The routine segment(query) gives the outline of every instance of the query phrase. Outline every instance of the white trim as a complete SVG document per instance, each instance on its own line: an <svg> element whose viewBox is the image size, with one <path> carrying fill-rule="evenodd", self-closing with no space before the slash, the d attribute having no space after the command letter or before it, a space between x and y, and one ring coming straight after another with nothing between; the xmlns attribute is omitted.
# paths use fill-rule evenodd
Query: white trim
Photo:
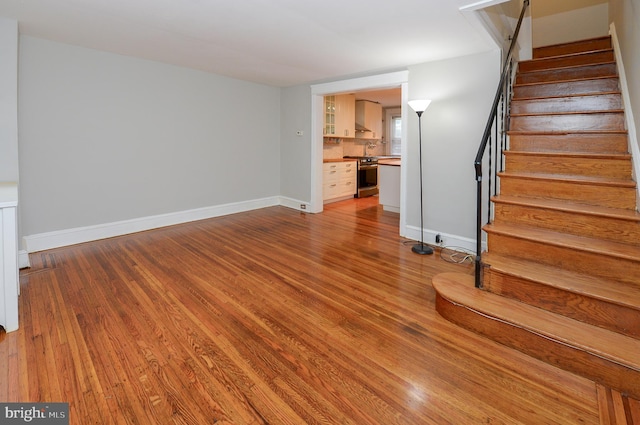
<svg viewBox="0 0 640 425"><path fill-rule="evenodd" d="M159 215L97 225L62 230L31 235L23 237L24 246L29 253L108 238L147 230L226 215L258 209L273 206L282 205L279 197L270 197L261 199L221 205Z"/></svg>
<svg viewBox="0 0 640 425"><path fill-rule="evenodd" d="M403 132L402 141L403 149L406 149L407 141L406 131L407 113L406 103L408 99L408 82L409 72L405 70L390 73L311 85L311 108L312 116L311 129L312 133L311 182L311 195L310 212L318 213L323 211L322 188L323 133L323 96L333 94L401 87L402 97L402 108ZM406 231L406 180L406 169L402 166L401 181L400 224L399 234L404 235Z"/></svg>
<svg viewBox="0 0 640 425"><path fill-rule="evenodd" d="M458 7L460 11L475 11L481 9L487 8L487 7L503 3L510 0L482 0L466 5Z"/></svg>
<svg viewBox="0 0 640 425"><path fill-rule="evenodd" d="M28 268L30 267L30 262L28 252L25 250L21 250L19 251L18 252L18 265L19 269Z"/></svg>
<svg viewBox="0 0 640 425"><path fill-rule="evenodd" d="M279 205L289 208L298 210L302 212L311 212L310 203L307 201L303 201L291 198L285 197L279 197ZM304 205L304 208L301 206Z"/></svg>
<svg viewBox="0 0 640 425"><path fill-rule="evenodd" d="M476 240L456 235L449 234L429 229L424 229L423 237L424 243L429 245L436 246L435 239L436 235L440 234L444 241L442 245L444 247L459 247L474 253L476 252ZM420 229L415 226L408 226L407 229L408 233L406 237L413 240L420 241ZM486 242L483 241L482 246L482 252L487 251Z"/></svg>
<svg viewBox="0 0 640 425"><path fill-rule="evenodd" d="M625 70L620 51L620 47L614 23L610 23L610 33L614 50L619 77L620 84L626 120L626 124L628 133L629 147L632 157L634 176L635 181L638 182L640 177L640 151L632 108L630 100L629 88L627 82ZM638 194L637 197L637 208L640 209L640 185L636 185Z"/></svg>

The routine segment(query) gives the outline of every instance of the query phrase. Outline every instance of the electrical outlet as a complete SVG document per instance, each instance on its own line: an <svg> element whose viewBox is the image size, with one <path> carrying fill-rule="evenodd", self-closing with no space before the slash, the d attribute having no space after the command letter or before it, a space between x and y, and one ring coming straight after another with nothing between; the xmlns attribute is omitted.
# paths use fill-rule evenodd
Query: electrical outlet
<svg viewBox="0 0 640 425"><path fill-rule="evenodd" d="M305 210L306 208L306 204L301 204L300 207L300 209Z"/></svg>
<svg viewBox="0 0 640 425"><path fill-rule="evenodd" d="M438 244L443 244L444 242L442 237L441 234L437 234L435 237L435 242Z"/></svg>

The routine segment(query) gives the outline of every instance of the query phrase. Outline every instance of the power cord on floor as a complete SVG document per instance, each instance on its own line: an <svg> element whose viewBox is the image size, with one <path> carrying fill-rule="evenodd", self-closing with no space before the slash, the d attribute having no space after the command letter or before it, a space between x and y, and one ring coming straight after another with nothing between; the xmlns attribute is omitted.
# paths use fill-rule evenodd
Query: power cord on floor
<svg viewBox="0 0 640 425"><path fill-rule="evenodd" d="M471 263L475 263L475 253L467 249L461 247L453 246L441 246L440 256L443 260L452 263L459 264L463 264L468 261Z"/></svg>
<svg viewBox="0 0 640 425"><path fill-rule="evenodd" d="M440 257L445 261L452 263L459 264L463 264L466 262L475 263L475 253L472 251L462 247L452 246L443 246L431 244L425 242L425 245L431 246L434 250L440 248ZM413 240L405 240L402 245L414 245L420 242Z"/></svg>

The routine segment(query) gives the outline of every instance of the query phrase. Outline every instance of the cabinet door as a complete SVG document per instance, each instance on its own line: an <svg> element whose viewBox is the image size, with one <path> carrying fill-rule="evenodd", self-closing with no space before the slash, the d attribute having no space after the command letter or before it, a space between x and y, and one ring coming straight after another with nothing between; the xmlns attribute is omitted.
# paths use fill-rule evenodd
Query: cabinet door
<svg viewBox="0 0 640 425"><path fill-rule="evenodd" d="M324 129L323 134L326 136L336 136L336 96L324 96Z"/></svg>
<svg viewBox="0 0 640 425"><path fill-rule="evenodd" d="M364 100L356 101L356 122L361 126L371 130L368 132L358 134L358 138L373 139L381 139L383 135L382 114L382 107L380 104L373 102Z"/></svg>
<svg viewBox="0 0 640 425"><path fill-rule="evenodd" d="M336 112L336 137L346 137L351 138L355 137L355 95L351 94L341 95L335 96Z"/></svg>
<svg viewBox="0 0 640 425"><path fill-rule="evenodd" d="M370 123L371 127L368 127L373 131L372 137L375 139L381 139L383 136L382 108L380 104L375 104L371 107L370 116Z"/></svg>

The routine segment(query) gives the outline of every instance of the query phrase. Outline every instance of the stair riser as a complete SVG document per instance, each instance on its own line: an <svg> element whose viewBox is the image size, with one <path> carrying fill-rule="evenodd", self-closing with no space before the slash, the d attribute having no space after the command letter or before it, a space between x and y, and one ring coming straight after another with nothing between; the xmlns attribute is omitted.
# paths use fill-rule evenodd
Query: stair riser
<svg viewBox="0 0 640 425"><path fill-rule="evenodd" d="M460 326L536 358L561 368L586 377L594 381L618 390L636 398L640 397L640 372L631 369L567 345L561 342L557 342L501 320L497 320L449 301L436 294L436 310L446 319Z"/></svg>
<svg viewBox="0 0 640 425"><path fill-rule="evenodd" d="M625 122L623 113L595 113L591 114L544 115L512 116L510 120L510 130L513 131L614 131L624 131Z"/></svg>
<svg viewBox="0 0 640 425"><path fill-rule="evenodd" d="M542 135L510 134L510 150L515 151L542 152L569 152L584 153L617 154L628 153L628 139L626 134L572 134L550 135Z"/></svg>
<svg viewBox="0 0 640 425"><path fill-rule="evenodd" d="M521 173L519 172L569 175L590 176L597 177L597 176L621 179L630 179L632 176L632 165L630 159L593 158L575 157L558 157L539 155L519 155L514 152L510 152L506 157L506 170L509 172Z"/></svg>
<svg viewBox="0 0 640 425"><path fill-rule="evenodd" d="M501 193L505 195L546 199L564 200L591 205L615 208L629 209L633 210L636 206L636 193L635 188L578 184L573 182L523 179L503 176L500 180Z"/></svg>
<svg viewBox="0 0 640 425"><path fill-rule="evenodd" d="M552 245L502 234L490 233L488 237L488 251L500 255L509 255L558 267L577 272L588 274L606 279L619 280L640 289L640 284L637 280L637 276L640 276L640 261L633 261L612 256L605 252L595 253L583 250L582 247L568 247Z"/></svg>
<svg viewBox="0 0 640 425"><path fill-rule="evenodd" d="M520 62L518 70L521 72L528 72L572 66L598 64L600 63L611 62L615 60L613 50L605 50L603 51L599 51L579 54L562 57L556 57L536 59L529 61Z"/></svg>
<svg viewBox="0 0 640 425"><path fill-rule="evenodd" d="M545 82L553 82L574 80L588 78L611 76L617 75L617 71L615 63L608 63L606 64L591 65L579 67L574 67L525 73L518 73L516 80L516 84L525 84Z"/></svg>
<svg viewBox="0 0 640 425"><path fill-rule="evenodd" d="M513 99L519 99L553 97L577 95L597 94L613 92L619 92L619 78L603 78L598 79L570 82L550 83L527 85L514 85L513 90Z"/></svg>
<svg viewBox="0 0 640 425"><path fill-rule="evenodd" d="M589 51L612 49L611 37L602 37L604 38L599 38L581 41L573 43L540 47L533 49L533 58L536 59L579 53Z"/></svg>
<svg viewBox="0 0 640 425"><path fill-rule="evenodd" d="M600 238L606 240L631 244L640 244L640 222L618 219L610 217L587 215L520 205L496 203L494 223L514 224L544 229L571 234L579 236Z"/></svg>
<svg viewBox="0 0 640 425"><path fill-rule="evenodd" d="M640 338L640 308L631 308L580 294L566 291L516 276L502 273L486 266L483 273L483 289L496 294L503 296L543 309L635 338Z"/></svg>
<svg viewBox="0 0 640 425"><path fill-rule="evenodd" d="M559 98L541 99L513 100L511 104L510 114L529 114L552 113L575 112L604 111L622 110L622 100L620 94L608 94L606 95L595 95L564 97Z"/></svg>

